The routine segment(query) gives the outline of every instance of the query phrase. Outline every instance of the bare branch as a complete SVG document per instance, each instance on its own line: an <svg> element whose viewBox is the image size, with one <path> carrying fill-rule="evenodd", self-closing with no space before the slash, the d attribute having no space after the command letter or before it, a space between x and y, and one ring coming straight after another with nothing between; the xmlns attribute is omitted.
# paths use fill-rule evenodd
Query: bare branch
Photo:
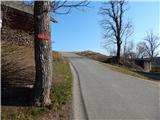
<svg viewBox="0 0 160 120"><path fill-rule="evenodd" d="M123 21L124 17L123 19L124 13L125 13L127 9L125 9L125 0L112 0L108 2L104 2L102 7L100 8L100 12L99 12L104 18L101 22L100 24L104 30L104 37L106 41L111 41L117 45L117 57L119 60L120 56L121 46L122 42L124 39L126 40L130 37L133 32L133 31L132 27L131 22L127 22L126 25Z"/></svg>
<svg viewBox="0 0 160 120"><path fill-rule="evenodd" d="M145 43L144 46L148 54L148 55L151 59L152 61L153 59L153 58L157 56L159 53L158 54L157 50L160 45L160 37L159 39L158 35L154 35L152 30L151 29L148 33L147 31L147 34L145 38L144 39L145 42L143 43Z"/></svg>
<svg viewBox="0 0 160 120"><path fill-rule="evenodd" d="M139 42L137 45L136 49L137 57L138 58L145 58L149 55L146 54L148 54L145 47L145 42Z"/></svg>
<svg viewBox="0 0 160 120"><path fill-rule="evenodd" d="M73 2L66 0L64 1L52 1L51 4L51 8L52 6L51 12L55 13L56 14L62 14L60 15L69 14L71 10L71 9L76 8L84 7L88 7L89 3L87 0L85 0L77 2Z"/></svg>

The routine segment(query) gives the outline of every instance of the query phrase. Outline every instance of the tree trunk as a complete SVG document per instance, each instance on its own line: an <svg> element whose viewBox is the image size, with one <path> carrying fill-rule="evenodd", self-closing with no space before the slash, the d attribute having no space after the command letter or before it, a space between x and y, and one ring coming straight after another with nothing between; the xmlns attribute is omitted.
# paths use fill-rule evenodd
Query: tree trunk
<svg viewBox="0 0 160 120"><path fill-rule="evenodd" d="M119 43L117 43L117 52L116 59L117 59L116 61L119 65L120 61L120 56L121 44Z"/></svg>
<svg viewBox="0 0 160 120"><path fill-rule="evenodd" d="M50 92L52 81L52 52L51 48L50 31L50 15L49 11L51 6L49 1L35 1L34 10L34 22L35 38L34 42L35 52L35 60L36 74L36 78L34 86L34 104L37 106L47 106L51 104L50 96Z"/></svg>

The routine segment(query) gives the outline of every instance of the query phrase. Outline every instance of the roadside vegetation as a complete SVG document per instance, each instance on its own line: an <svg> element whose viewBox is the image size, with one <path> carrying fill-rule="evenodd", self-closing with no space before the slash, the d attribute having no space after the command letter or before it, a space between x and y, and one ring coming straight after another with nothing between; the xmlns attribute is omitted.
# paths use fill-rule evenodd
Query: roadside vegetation
<svg viewBox="0 0 160 120"><path fill-rule="evenodd" d="M52 119L57 120L66 120L70 119L71 108L72 100L72 77L70 69L69 62L65 59L64 59L62 55L57 52L53 52L53 82L51 90L51 97L52 103L50 106L46 107L38 107L32 106L31 99L32 101L32 94L33 90L32 89L35 77L34 60L33 48L15 45L7 43L2 43L2 93L2 99L1 116L2 120L48 120Z"/></svg>
<svg viewBox="0 0 160 120"><path fill-rule="evenodd" d="M160 74L160 65L153 64L152 67L152 71L150 72L159 72Z"/></svg>
<svg viewBox="0 0 160 120"><path fill-rule="evenodd" d="M147 79L156 81L160 81L160 73L156 72L147 72L149 73L145 72L142 72L134 70L125 66L122 66L114 64L106 64L104 65L112 69L113 70L123 73L129 75L144 79Z"/></svg>
<svg viewBox="0 0 160 120"><path fill-rule="evenodd" d="M113 70L129 75L144 79L147 79L156 81L160 81L160 66L158 65L152 65L152 71L147 73L148 72L143 72L139 70L137 70L134 68L129 67L124 65L114 64L110 62L112 58L113 57L109 56L111 57L103 55L99 53L91 51L87 52L89 51L85 51L81 52L78 53L78 51L76 54L92 59L98 61L102 64L112 69Z"/></svg>

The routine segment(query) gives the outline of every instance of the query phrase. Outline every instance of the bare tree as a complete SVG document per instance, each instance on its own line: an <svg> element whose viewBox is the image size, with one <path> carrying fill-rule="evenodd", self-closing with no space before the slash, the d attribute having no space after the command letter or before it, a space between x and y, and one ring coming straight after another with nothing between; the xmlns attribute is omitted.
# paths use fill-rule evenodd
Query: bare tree
<svg viewBox="0 0 160 120"><path fill-rule="evenodd" d="M115 56L116 54L116 53L115 49L110 49L109 54L111 56Z"/></svg>
<svg viewBox="0 0 160 120"><path fill-rule="evenodd" d="M142 58L142 59L147 57L148 56L144 45L146 43L142 42L139 42L136 47L136 58Z"/></svg>
<svg viewBox="0 0 160 120"><path fill-rule="evenodd" d="M128 59L133 60L135 57L136 56L133 50L134 49L134 45L133 41L129 41L127 42L128 44L126 46L124 54L125 59Z"/></svg>
<svg viewBox="0 0 160 120"><path fill-rule="evenodd" d="M129 38L133 33L134 32L133 27L131 23L132 22L128 22L129 26L128 24L128 29L126 31L124 35L124 41L123 50L124 58L126 59L127 56L125 55L128 53L125 53L130 51L131 52L133 50L134 44L132 40L130 41L128 41Z"/></svg>
<svg viewBox="0 0 160 120"><path fill-rule="evenodd" d="M52 7L51 12L53 12L55 14L61 14L61 15L65 14L69 14L73 8L80 9L78 8L84 7L88 7L89 2L86 0L79 1L79 2L76 1L72 2L74 1L70 2L72 1L69 2L68 0L64 0L62 1L52 1L51 4Z"/></svg>
<svg viewBox="0 0 160 120"><path fill-rule="evenodd" d="M160 37L159 39L158 35L154 35L153 32L154 31L149 31L144 39L145 41L144 42L144 46L149 58L152 60L153 60L153 58L157 56L159 53L157 50L160 45Z"/></svg>
<svg viewBox="0 0 160 120"><path fill-rule="evenodd" d="M104 16L105 18L101 21L101 25L104 30L104 39L106 39L106 45L111 43L116 44L117 50L116 57L118 63L120 59L121 49L122 39L123 41L125 34L129 32L132 26L130 22L124 23L124 13L125 13L127 9L124 8L126 2L123 0L115 0L117 1L110 0L112 1L102 3L105 5L100 8L100 14Z"/></svg>
<svg viewBox="0 0 160 120"><path fill-rule="evenodd" d="M35 105L40 106L47 106L51 104L50 96L50 92L52 81L52 53L51 44L50 25L50 21L56 22L55 18L53 16L52 18L50 12L57 14L68 14L72 8L77 8L83 6L87 6L89 2L85 1L75 2L76 3L71 2L67 2L67 0L65 1L51 1L53 2L47 1L35 1L34 4L34 30L35 38L34 42L35 50L35 56L36 74L36 78L34 86L34 101ZM62 8L65 10L61 12L63 13L57 12L60 8L61 8ZM28 3L31 4L32 6L32 3Z"/></svg>

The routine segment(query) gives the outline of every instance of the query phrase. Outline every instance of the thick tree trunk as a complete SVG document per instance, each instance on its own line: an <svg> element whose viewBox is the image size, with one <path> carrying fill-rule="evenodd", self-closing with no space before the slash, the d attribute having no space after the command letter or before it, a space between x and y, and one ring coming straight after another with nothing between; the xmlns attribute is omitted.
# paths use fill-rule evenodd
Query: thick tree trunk
<svg viewBox="0 0 160 120"><path fill-rule="evenodd" d="M50 30L50 15L49 11L51 6L49 1L35 1L34 12L34 21L35 39L34 43L35 49L35 56L36 74L36 78L34 88L34 104L38 106L46 106L50 104L51 104L50 96L50 92L52 80L52 53L51 49Z"/></svg>

